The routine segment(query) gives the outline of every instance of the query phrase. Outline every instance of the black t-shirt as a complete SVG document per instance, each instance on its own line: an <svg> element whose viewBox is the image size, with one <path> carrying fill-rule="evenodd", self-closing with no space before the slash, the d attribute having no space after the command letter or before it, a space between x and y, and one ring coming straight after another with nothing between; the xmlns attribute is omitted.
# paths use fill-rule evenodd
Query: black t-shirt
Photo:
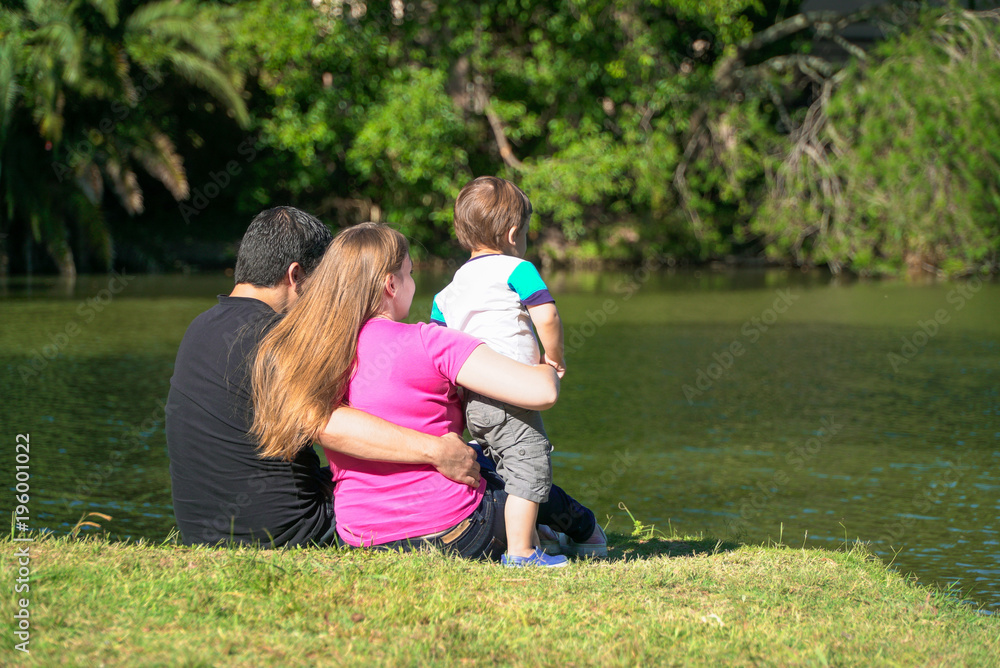
<svg viewBox="0 0 1000 668"><path fill-rule="evenodd" d="M320 542L333 534L329 474L323 475L317 453L310 447L304 447L292 462L260 458L256 453L256 441L247 433L253 418L249 370L257 344L279 317L268 305L256 299L219 296L219 304L198 316L187 329L178 351L166 409L166 432L175 516L184 544L215 544L220 542L257 543L265 547L300 545Z"/></svg>

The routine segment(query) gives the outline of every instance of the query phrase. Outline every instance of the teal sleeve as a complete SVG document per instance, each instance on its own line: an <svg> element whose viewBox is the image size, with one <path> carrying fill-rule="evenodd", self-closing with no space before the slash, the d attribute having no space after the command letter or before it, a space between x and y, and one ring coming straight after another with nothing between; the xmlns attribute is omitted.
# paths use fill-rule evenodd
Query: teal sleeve
<svg viewBox="0 0 1000 668"><path fill-rule="evenodd" d="M445 319L438 305L436 295L432 303L431 322L440 325L446 325Z"/></svg>
<svg viewBox="0 0 1000 668"><path fill-rule="evenodd" d="M525 261L518 264L508 279L508 286L516 293L523 304L531 306L554 301L539 273L531 262Z"/></svg>

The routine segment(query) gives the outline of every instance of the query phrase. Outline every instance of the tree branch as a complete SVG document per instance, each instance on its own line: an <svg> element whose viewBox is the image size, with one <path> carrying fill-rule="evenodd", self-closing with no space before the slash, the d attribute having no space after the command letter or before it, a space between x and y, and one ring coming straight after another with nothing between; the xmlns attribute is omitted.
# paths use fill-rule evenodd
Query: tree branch
<svg viewBox="0 0 1000 668"><path fill-rule="evenodd" d="M494 134L501 157L508 166L518 171L525 171L526 167L514 154L506 135L502 120L492 107L483 87L479 84L476 88L476 97L477 105L481 108L489 123Z"/></svg>
<svg viewBox="0 0 1000 668"><path fill-rule="evenodd" d="M798 14L773 25L737 46L734 52L722 60L717 67L714 78L718 87L724 90L733 89L741 75L740 71L745 65L746 56L768 45L807 29L814 28L819 38L832 40L854 56L860 49L836 33L850 25L876 17L891 18L901 7L914 4L906 0L899 0L886 4L869 6L848 14L828 11L809 12Z"/></svg>

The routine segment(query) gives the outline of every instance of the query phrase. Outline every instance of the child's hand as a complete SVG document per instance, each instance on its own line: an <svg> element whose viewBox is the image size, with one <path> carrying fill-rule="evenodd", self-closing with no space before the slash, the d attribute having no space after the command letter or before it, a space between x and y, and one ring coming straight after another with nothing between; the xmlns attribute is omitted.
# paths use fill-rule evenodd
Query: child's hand
<svg viewBox="0 0 1000 668"><path fill-rule="evenodd" d="M547 354L543 354L543 362L553 367L556 371L559 378L562 379L564 376L566 371L565 366L563 362L551 359Z"/></svg>

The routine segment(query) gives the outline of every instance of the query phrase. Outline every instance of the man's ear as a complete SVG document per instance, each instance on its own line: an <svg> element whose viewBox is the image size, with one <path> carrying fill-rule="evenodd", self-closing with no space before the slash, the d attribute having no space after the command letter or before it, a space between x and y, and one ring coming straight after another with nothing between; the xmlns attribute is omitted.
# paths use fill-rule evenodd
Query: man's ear
<svg viewBox="0 0 1000 668"><path fill-rule="evenodd" d="M516 246L516 240L520 229L520 225L509 228L507 239L508 243L512 246Z"/></svg>
<svg viewBox="0 0 1000 668"><path fill-rule="evenodd" d="M286 278L290 286L294 288L298 292L306 277L304 270L298 262L292 262L286 270Z"/></svg>

